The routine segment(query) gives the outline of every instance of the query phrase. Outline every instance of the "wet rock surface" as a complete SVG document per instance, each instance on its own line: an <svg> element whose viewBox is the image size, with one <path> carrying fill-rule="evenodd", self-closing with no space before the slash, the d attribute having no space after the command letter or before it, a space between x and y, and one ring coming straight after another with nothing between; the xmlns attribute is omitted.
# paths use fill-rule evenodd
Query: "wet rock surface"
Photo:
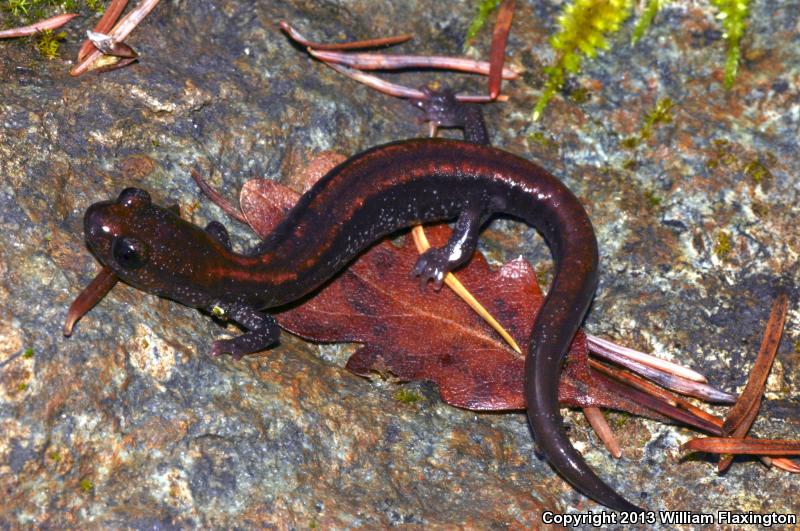
<svg viewBox="0 0 800 531"><path fill-rule="evenodd" d="M476 414L442 405L429 384L410 384L423 400L410 404L396 398L397 384L357 378L342 369L351 347L311 345L286 334L276 349L238 362L208 357L211 341L226 331L198 312L119 285L65 338L60 334L67 306L98 270L82 239L82 214L86 207L131 185L147 188L159 204L179 204L185 216L202 225L215 218L232 227L236 246L254 239L198 194L188 171L193 165L216 170L211 182L231 195L253 175L290 182L292 172L322 149L352 154L380 143L424 134L410 105L373 93L312 60L278 31L276 20L289 19L315 40L342 40L413 31L417 39L403 49L421 53L458 54L474 8L457 2L162 2L128 41L141 53L141 63L121 71L70 79L68 60L43 61L26 41L0 42L0 433L0 527L93 525L128 527L380 527L389 525L498 527L541 525L542 510L583 511L601 509L568 486L536 455L524 414ZM797 143L800 120L800 5L792 0L777 7L754 3L739 76L732 90L723 90L725 47L712 6L674 1L662 9L642 42L628 46L632 20L612 39L613 49L588 63L567 92L554 98L538 125L528 121L551 54L546 44L560 9L555 3L519 3L508 51L510 62L526 70L520 81L505 84L511 102L485 108L494 144L539 162L564 180L586 203L598 233L602 259L601 285L585 326L589 332L656 353L704 372L714 384L732 393L742 390L777 289L791 294L787 326L754 433L764 437L800 438L800 314L798 310L800 166ZM711 457L682 458L677 447L694 432L618 414L609 415L626 453L619 462L609 458L580 414L568 413L569 433L592 467L629 499L653 510L798 512L799 478L741 458L721 477ZM494 222L483 247L498 262L523 252L546 278L553 268L541 239L520 224ZM674 102L668 117L643 138L646 117L665 97ZM73 57L88 22L70 24L62 56ZM413 72L390 77L413 87L444 76ZM483 82L456 76L449 83L479 91ZM474 46L485 58L489 31Z"/></svg>

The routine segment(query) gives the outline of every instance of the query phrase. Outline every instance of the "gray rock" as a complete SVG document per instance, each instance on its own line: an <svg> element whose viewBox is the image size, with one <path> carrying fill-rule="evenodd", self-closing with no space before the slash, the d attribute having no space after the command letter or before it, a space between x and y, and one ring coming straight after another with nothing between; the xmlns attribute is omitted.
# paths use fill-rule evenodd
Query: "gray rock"
<svg viewBox="0 0 800 531"><path fill-rule="evenodd" d="M312 38L336 40L414 32L417 40L403 49L420 53L459 54L474 7L460 2L224 2L162 2L127 41L142 55L140 63L120 71L70 79L68 60L43 61L26 41L0 42L0 454L0 528L90 526L143 528L228 527L304 528L466 525L472 527L539 526L542 510L599 511L537 458L524 414L477 414L445 406L429 384L410 384L424 399L411 406L395 399L396 383L360 380L343 369L350 347L310 345L286 334L280 347L240 362L207 357L211 341L225 330L194 311L120 285L81 322L69 340L60 335L67 306L98 270L82 241L82 213L87 206L132 185L147 188L160 204L176 203L199 225L225 215L198 194L188 172L192 166L217 169L211 182L231 195L252 175L282 180L321 149L351 154L379 143L424 134L411 107L358 85L314 61L281 34L275 21L288 18ZM504 85L512 101L485 108L495 145L538 161L561 177L586 203L598 232L602 257L601 283L586 330L693 366L730 393L743 389L777 288L790 292L790 315L754 435L799 439L800 353L798 270L800 47L797 0L772 5L753 2L740 73L731 92L722 88L725 48L712 6L676 1L665 6L642 41L629 47L632 20L611 40L614 48L590 62L570 84L572 96L556 95L537 126L528 121L552 53L546 43L561 7L556 3L519 3L508 52L511 63L527 69L521 80ZM694 431L611 413L626 455L619 462L608 457L580 414L568 413L571 436L593 467L630 500L654 510L798 512L799 478L742 458L720 477L710 456L682 458L678 448ZM545 274L552 268L546 248L533 232L502 220L491 227L483 249L498 262L522 252ZM656 124L648 137L629 149L623 139L637 135L658 99L672 99L671 122ZM71 22L62 57L74 57L89 20ZM444 75L413 72L387 76L413 87ZM480 91L483 81L457 76L445 83ZM237 246L252 243L253 237L240 227L233 230ZM490 31L482 33L475 50L486 57Z"/></svg>

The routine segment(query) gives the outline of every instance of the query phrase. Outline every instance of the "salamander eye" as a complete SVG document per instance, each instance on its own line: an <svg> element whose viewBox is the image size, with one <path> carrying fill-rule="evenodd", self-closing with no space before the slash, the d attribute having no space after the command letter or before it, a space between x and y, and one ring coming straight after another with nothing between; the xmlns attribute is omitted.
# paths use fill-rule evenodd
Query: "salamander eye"
<svg viewBox="0 0 800 531"><path fill-rule="evenodd" d="M147 246L142 242L134 238L124 237L117 237L113 239L112 248L113 259L124 269L133 270L142 267L149 260L149 252Z"/></svg>
<svg viewBox="0 0 800 531"><path fill-rule="evenodd" d="M152 202L150 196L146 191L136 188L130 187L123 190L120 194L117 201L119 204L127 207L132 206L148 205Z"/></svg>

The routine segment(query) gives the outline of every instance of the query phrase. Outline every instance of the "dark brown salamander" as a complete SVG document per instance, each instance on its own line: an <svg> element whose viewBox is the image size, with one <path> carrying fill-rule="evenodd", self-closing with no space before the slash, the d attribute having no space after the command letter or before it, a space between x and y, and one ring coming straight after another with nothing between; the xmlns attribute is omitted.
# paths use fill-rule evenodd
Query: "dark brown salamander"
<svg viewBox="0 0 800 531"><path fill-rule="evenodd" d="M279 327L263 310L292 302L318 288L372 243L397 230L421 223L457 218L452 238L444 247L427 251L420 258L413 272L440 286L445 273L467 262L473 254L481 225L495 212L517 217L541 231L552 251L558 268L553 284L535 322L525 364L527 413L539 447L554 468L584 494L613 509L628 511L640 511L609 487L591 470L566 437L558 408L557 391L562 362L596 289L598 261L597 245L591 222L577 198L551 174L534 163L492 147L453 140L419 139L397 142L369 149L340 164L308 191L267 239L246 255L232 252L225 227L215 222L202 229L181 219L174 211L153 205L147 192L132 187L122 191L117 200L94 204L85 212L85 241L98 259L124 282L146 291L229 318L249 330L238 337L214 342L212 354L230 353L237 357L268 348L279 339Z"/></svg>

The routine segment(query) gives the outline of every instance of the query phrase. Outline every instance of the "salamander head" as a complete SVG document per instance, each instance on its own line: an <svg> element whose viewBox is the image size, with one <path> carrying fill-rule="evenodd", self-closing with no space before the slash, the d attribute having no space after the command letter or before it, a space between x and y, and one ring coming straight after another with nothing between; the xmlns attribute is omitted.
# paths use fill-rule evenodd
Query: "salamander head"
<svg viewBox="0 0 800 531"><path fill-rule="evenodd" d="M128 188L121 192L116 201L97 202L87 209L84 218L85 238L88 246L97 259L124 282L145 291L176 300L190 306L201 307L205 305L205 297L196 287L203 284L203 269L196 265L207 261L218 252L213 241L203 230L181 219L176 212L152 204L149 194L142 189Z"/></svg>

